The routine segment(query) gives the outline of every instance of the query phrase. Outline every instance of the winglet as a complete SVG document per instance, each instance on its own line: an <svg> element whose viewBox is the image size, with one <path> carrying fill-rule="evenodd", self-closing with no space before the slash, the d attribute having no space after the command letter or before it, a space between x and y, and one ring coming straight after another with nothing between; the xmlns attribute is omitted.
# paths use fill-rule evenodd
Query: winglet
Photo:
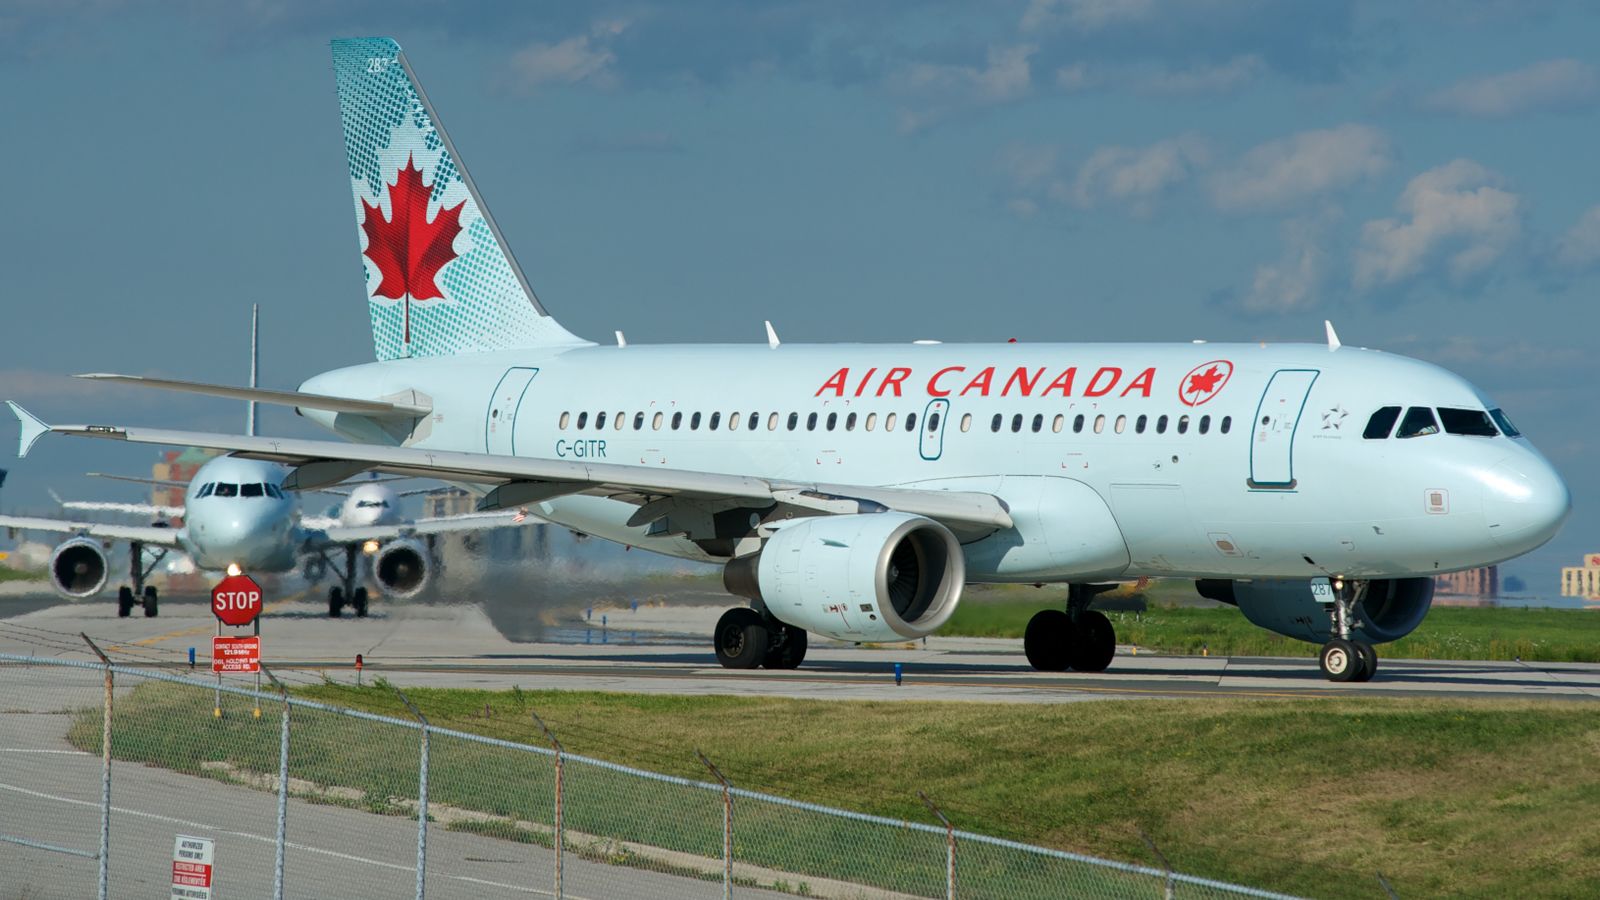
<svg viewBox="0 0 1600 900"><path fill-rule="evenodd" d="M1325 324L1326 336L1329 350L1334 351L1339 350L1342 344L1330 320L1325 320Z"/></svg>
<svg viewBox="0 0 1600 900"><path fill-rule="evenodd" d="M780 345L780 341L770 320L764 321L769 348L776 348Z"/></svg>
<svg viewBox="0 0 1600 900"><path fill-rule="evenodd" d="M38 439L43 435L51 430L50 426L27 411L13 401L6 401L7 405L18 419L20 427L18 454L18 458L24 458Z"/></svg>

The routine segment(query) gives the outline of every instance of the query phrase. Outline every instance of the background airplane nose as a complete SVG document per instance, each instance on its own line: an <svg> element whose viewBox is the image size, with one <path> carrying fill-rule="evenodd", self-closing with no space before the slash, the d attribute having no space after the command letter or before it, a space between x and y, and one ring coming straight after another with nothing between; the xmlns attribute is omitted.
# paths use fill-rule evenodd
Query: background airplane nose
<svg viewBox="0 0 1600 900"><path fill-rule="evenodd" d="M1518 552L1525 552L1543 544L1556 534L1570 512L1571 498L1565 483L1550 465L1541 458L1531 455L1524 459L1508 459L1495 466L1484 478L1485 489L1484 502L1486 521L1492 537L1498 544Z"/></svg>

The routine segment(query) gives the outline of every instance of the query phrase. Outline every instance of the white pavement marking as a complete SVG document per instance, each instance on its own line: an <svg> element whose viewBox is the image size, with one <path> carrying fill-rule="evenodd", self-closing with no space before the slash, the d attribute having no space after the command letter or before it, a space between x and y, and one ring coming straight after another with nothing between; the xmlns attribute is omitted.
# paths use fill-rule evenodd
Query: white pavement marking
<svg viewBox="0 0 1600 900"><path fill-rule="evenodd" d="M115 806L110 809L118 814L148 819L219 834L271 844L276 844L276 837L226 829L214 825ZM285 841L287 848L414 874L416 867L395 864L298 843ZM482 879L436 872L432 877L476 884L536 895L553 896L551 891L520 885L496 882ZM0 782L0 789L36 798L77 806L100 808L101 803L58 796ZM594 900L567 893L576 900Z"/></svg>
<svg viewBox="0 0 1600 900"><path fill-rule="evenodd" d="M89 756L94 755L83 751L75 750L53 749L0 748L0 753L19 753L72 755Z"/></svg>

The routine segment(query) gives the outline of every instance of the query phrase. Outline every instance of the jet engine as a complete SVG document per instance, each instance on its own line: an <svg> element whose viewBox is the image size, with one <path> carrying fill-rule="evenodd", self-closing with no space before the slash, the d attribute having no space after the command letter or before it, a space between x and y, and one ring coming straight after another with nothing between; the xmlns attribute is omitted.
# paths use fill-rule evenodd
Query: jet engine
<svg viewBox="0 0 1600 900"><path fill-rule="evenodd" d="M404 599L413 597L421 592L427 583L431 574L428 548L422 543L412 538L402 538L387 543L377 553L373 566L374 576L387 595Z"/></svg>
<svg viewBox="0 0 1600 900"><path fill-rule="evenodd" d="M965 581L965 562L959 542L946 527L925 517L892 512L814 517L789 522L772 535L758 554L733 560L725 567L724 582L729 592L763 602L770 614L784 623L831 638L856 642L898 641L922 637L938 629L956 609Z"/></svg>
<svg viewBox="0 0 1600 900"><path fill-rule="evenodd" d="M1314 601L1308 580L1272 580L1236 581L1203 579L1196 582L1197 591L1204 597L1236 605L1249 621L1258 626L1285 636L1315 643L1325 643L1332 638L1329 606ZM1434 590L1433 578L1376 579L1368 582L1365 597L1356 609L1357 636L1371 643L1380 643L1398 640L1413 631L1421 622L1430 608Z"/></svg>
<svg viewBox="0 0 1600 900"><path fill-rule="evenodd" d="M106 555L98 542L87 537L74 537L57 546L52 553L49 569L52 585L60 594L72 599L84 599L94 596L102 590L107 582L108 566Z"/></svg>

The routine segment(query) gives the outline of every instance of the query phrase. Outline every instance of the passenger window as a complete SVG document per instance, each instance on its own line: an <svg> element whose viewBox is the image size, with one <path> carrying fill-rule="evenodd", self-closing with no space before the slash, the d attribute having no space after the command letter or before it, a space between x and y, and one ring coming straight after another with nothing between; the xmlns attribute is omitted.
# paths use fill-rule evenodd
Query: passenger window
<svg viewBox="0 0 1600 900"><path fill-rule="evenodd" d="M620 431L624 429L627 418L625 412L620 412L619 410L614 419L614 430Z"/></svg>
<svg viewBox="0 0 1600 900"><path fill-rule="evenodd" d="M997 413L992 417L991 424L991 431L997 433L1001 430L1003 423L1003 415Z"/></svg>
<svg viewBox="0 0 1600 900"><path fill-rule="evenodd" d="M721 416L720 412L713 412L709 418L707 429L713 431L718 429L720 422Z"/></svg>
<svg viewBox="0 0 1600 900"><path fill-rule="evenodd" d="M1439 431L1432 409L1425 407L1412 407L1407 410L1395 437L1403 439L1433 434Z"/></svg>
<svg viewBox="0 0 1600 900"><path fill-rule="evenodd" d="M777 430L780 418L779 414L775 412L769 414L767 424L767 431L773 431Z"/></svg>
<svg viewBox="0 0 1600 900"><path fill-rule="evenodd" d="M1140 434L1144 433L1146 429L1148 417L1145 415L1139 415L1135 422L1135 431Z"/></svg>
<svg viewBox="0 0 1600 900"><path fill-rule="evenodd" d="M787 431L795 431L797 428L799 420L798 413L791 412L787 419Z"/></svg>
<svg viewBox="0 0 1600 900"><path fill-rule="evenodd" d="M808 415L806 422L806 431L814 431L818 423L818 414L814 412Z"/></svg>
<svg viewBox="0 0 1600 900"><path fill-rule="evenodd" d="M216 487L215 496L220 497L234 497L238 495L238 485L231 483L222 483L218 482Z"/></svg>
<svg viewBox="0 0 1600 900"><path fill-rule="evenodd" d="M603 411L596 414L595 419L594 426L596 430L602 430L605 425L607 414Z"/></svg>
<svg viewBox="0 0 1600 900"><path fill-rule="evenodd" d="M1116 417L1114 424L1114 429L1115 433L1120 434L1124 432L1126 425L1126 415L1120 415Z"/></svg>
<svg viewBox="0 0 1600 900"><path fill-rule="evenodd" d="M1032 420L1031 427L1032 432L1037 433L1042 430L1043 422L1043 418L1042 414L1035 414Z"/></svg>
<svg viewBox="0 0 1600 900"><path fill-rule="evenodd" d="M1073 427L1073 433L1081 433L1083 429L1085 421L1085 417L1082 413L1075 416Z"/></svg>
<svg viewBox="0 0 1600 900"><path fill-rule="evenodd" d="M856 428L858 413L850 412L845 419L845 431L852 431Z"/></svg>
<svg viewBox="0 0 1600 900"><path fill-rule="evenodd" d="M1059 433L1063 430L1065 419L1064 415L1058 414L1053 418L1052 431L1055 433Z"/></svg>
<svg viewBox="0 0 1600 900"><path fill-rule="evenodd" d="M698 430L701 423L702 415L700 412L694 412L690 418L690 430Z"/></svg>
<svg viewBox="0 0 1600 900"><path fill-rule="evenodd" d="M875 427L877 418L877 413L874 412L867 415L865 421L865 430L869 432L873 431Z"/></svg>
<svg viewBox="0 0 1600 900"><path fill-rule="evenodd" d="M747 430L754 431L759 427L760 419L759 413L753 412L749 415ZM774 415L773 422L775 425L776 419Z"/></svg>
<svg viewBox="0 0 1600 900"><path fill-rule="evenodd" d="M1447 433L1460 435L1493 437L1499 434L1490 418L1489 414L1481 410L1467 409L1439 408L1438 413L1440 422Z"/></svg>
<svg viewBox="0 0 1600 900"><path fill-rule="evenodd" d="M258 483L246 483L241 486L241 496L246 497L261 497L265 496L264 484Z"/></svg>
<svg viewBox="0 0 1600 900"><path fill-rule="evenodd" d="M562 412L559 418L558 424L559 430L565 430L568 428L570 421L570 412Z"/></svg>
<svg viewBox="0 0 1600 900"><path fill-rule="evenodd" d="M643 430L645 415L642 411L637 413L636 412L633 422L633 430L638 431Z"/></svg>
<svg viewBox="0 0 1600 900"><path fill-rule="evenodd" d="M885 432L892 432L895 430L897 419L897 413L888 413L885 419Z"/></svg>
<svg viewBox="0 0 1600 900"><path fill-rule="evenodd" d="M1168 416L1163 414L1158 417L1156 424L1156 433L1163 434L1166 432L1168 425Z"/></svg>
<svg viewBox="0 0 1600 900"><path fill-rule="evenodd" d="M728 421L728 431L738 431L741 423L741 413L736 411L729 414Z"/></svg>
<svg viewBox="0 0 1600 900"><path fill-rule="evenodd" d="M1385 406L1374 412L1370 418L1363 432L1363 438L1371 440L1388 439L1401 412L1401 406Z"/></svg>
<svg viewBox="0 0 1600 900"><path fill-rule="evenodd" d="M831 431L835 430L837 423L838 417L837 413L829 413L826 419L826 430Z"/></svg>
<svg viewBox="0 0 1600 900"><path fill-rule="evenodd" d="M664 418L664 414L661 412L656 412L652 418L652 430L659 431L662 427Z"/></svg>
<svg viewBox="0 0 1600 900"><path fill-rule="evenodd" d="M905 422L905 431L910 432L915 431L916 428L917 414L911 413L907 415Z"/></svg>
<svg viewBox="0 0 1600 900"><path fill-rule="evenodd" d="M1093 428L1094 433L1098 434L1103 433L1105 422L1105 415L1102 414L1095 417Z"/></svg>
<svg viewBox="0 0 1600 900"><path fill-rule="evenodd" d="M1499 427L1501 432L1507 436L1513 438L1520 437L1521 433L1513 424L1500 408L1490 410L1489 414L1494 421Z"/></svg>
<svg viewBox="0 0 1600 900"><path fill-rule="evenodd" d="M671 430L678 430L681 428L683 420L683 415L680 411L673 414L671 421Z"/></svg>
<svg viewBox="0 0 1600 900"><path fill-rule="evenodd" d="M970 413L968 414L963 414L962 418L960 421L960 430L964 433L969 431L972 423L972 417Z"/></svg>
<svg viewBox="0 0 1600 900"><path fill-rule="evenodd" d="M926 428L929 434L937 433L941 418L940 413L934 412L927 417L926 424Z"/></svg>
<svg viewBox="0 0 1600 900"><path fill-rule="evenodd" d="M586 426L588 416L587 412L580 412L577 417L576 424L576 428L579 430L583 430Z"/></svg>
<svg viewBox="0 0 1600 900"><path fill-rule="evenodd" d="M1011 431L1014 433L1020 432L1022 426L1023 418L1021 414L1014 414L1011 424Z"/></svg>
<svg viewBox="0 0 1600 900"><path fill-rule="evenodd" d="M1231 416L1224 416L1221 421L1219 430L1221 434L1228 434L1231 428Z"/></svg>
<svg viewBox="0 0 1600 900"><path fill-rule="evenodd" d="M1178 434L1186 434L1189 426L1189 418L1187 415L1183 415L1178 418L1176 430Z"/></svg>
<svg viewBox="0 0 1600 900"><path fill-rule="evenodd" d="M1202 415L1198 424L1198 433L1203 435L1208 433L1210 426L1210 415Z"/></svg>

